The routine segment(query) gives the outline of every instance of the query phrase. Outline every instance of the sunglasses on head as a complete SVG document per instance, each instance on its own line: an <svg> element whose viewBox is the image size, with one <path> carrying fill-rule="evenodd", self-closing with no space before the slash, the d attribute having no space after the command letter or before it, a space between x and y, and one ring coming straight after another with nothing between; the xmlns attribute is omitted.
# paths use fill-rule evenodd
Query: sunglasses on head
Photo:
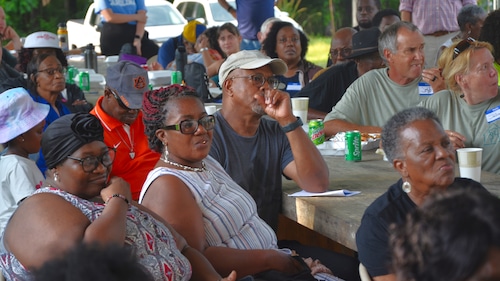
<svg viewBox="0 0 500 281"><path fill-rule="evenodd" d="M118 105L122 108L128 111L130 111L135 110L130 108L126 105L125 105L114 89L107 87L107 89L114 97L117 101Z"/></svg>
<svg viewBox="0 0 500 281"><path fill-rule="evenodd" d="M456 45L454 49L453 60L457 57L464 51L470 47L473 42L476 40L470 37L461 41Z"/></svg>

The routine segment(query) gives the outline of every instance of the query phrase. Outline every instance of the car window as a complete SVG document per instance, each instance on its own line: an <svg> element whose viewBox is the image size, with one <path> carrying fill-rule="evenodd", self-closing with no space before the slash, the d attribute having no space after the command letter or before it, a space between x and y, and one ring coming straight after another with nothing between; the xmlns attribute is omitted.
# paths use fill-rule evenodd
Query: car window
<svg viewBox="0 0 500 281"><path fill-rule="evenodd" d="M194 5L194 11L193 18L201 18L205 19L205 23L207 19L206 17L206 14L204 6L200 3L193 3Z"/></svg>
<svg viewBox="0 0 500 281"><path fill-rule="evenodd" d="M152 6L148 7L147 17L148 15L146 26L152 26L173 25L180 25L184 24L184 20L179 14L175 12L171 6L163 5L158 6Z"/></svg>
<svg viewBox="0 0 500 281"><path fill-rule="evenodd" d="M230 13L226 10L217 2L218 3L212 3L211 2L210 7L214 21L221 22L226 22L233 21L234 19ZM235 7L235 3L232 1L227 1L228 4L234 7Z"/></svg>

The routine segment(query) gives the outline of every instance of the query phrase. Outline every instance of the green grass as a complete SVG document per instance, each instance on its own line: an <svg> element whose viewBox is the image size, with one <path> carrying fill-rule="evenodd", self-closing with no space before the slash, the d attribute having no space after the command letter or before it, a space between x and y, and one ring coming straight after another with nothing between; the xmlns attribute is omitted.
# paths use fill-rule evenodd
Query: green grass
<svg viewBox="0 0 500 281"><path fill-rule="evenodd" d="M326 67L326 64L330 47L331 37L322 37L310 36L309 39L308 51L306 55L306 59L311 62L322 67Z"/></svg>

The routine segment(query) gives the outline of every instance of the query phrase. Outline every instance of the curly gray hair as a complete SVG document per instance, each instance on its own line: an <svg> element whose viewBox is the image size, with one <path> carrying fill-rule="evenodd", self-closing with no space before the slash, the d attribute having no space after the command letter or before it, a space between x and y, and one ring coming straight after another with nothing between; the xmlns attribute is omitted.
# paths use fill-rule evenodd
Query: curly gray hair
<svg viewBox="0 0 500 281"><path fill-rule="evenodd" d="M403 159L403 150L401 146L401 131L407 127L413 122L419 120L426 120L430 119L435 121L442 127L440 120L434 112L428 109L421 107L414 107L399 112L392 116L383 127L381 136L383 149L390 163L392 163L394 159Z"/></svg>

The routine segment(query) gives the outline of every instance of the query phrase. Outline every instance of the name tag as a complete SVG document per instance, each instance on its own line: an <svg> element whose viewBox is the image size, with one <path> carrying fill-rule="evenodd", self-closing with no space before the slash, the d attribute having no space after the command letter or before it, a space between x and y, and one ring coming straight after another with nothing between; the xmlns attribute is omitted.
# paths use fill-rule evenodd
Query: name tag
<svg viewBox="0 0 500 281"><path fill-rule="evenodd" d="M434 94L431 85L425 82L419 82L418 87L420 96L430 96Z"/></svg>
<svg viewBox="0 0 500 281"><path fill-rule="evenodd" d="M497 107L490 109L485 112L486 119L488 123L491 123L500 119L500 106L497 106Z"/></svg>
<svg viewBox="0 0 500 281"><path fill-rule="evenodd" d="M286 90L291 91L299 91L301 90L301 86L300 83L288 83L286 89Z"/></svg>

